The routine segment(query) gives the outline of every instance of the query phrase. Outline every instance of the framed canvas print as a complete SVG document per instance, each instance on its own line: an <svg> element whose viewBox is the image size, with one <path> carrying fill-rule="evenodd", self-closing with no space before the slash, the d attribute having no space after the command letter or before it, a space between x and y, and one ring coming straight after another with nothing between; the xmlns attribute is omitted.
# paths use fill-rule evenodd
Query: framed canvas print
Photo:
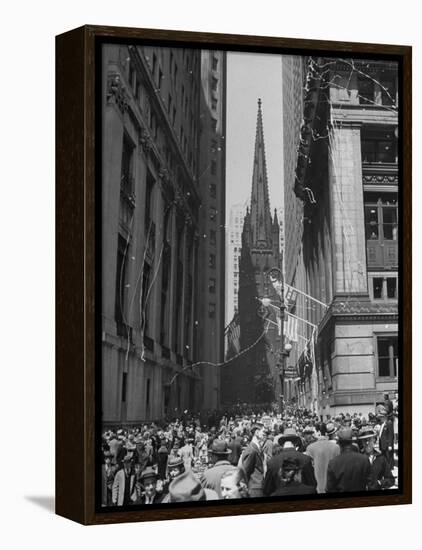
<svg viewBox="0 0 422 550"><path fill-rule="evenodd" d="M400 504L411 503L411 47L349 43L122 28L86 26L57 36L57 208L56 513L86 524Z"/></svg>

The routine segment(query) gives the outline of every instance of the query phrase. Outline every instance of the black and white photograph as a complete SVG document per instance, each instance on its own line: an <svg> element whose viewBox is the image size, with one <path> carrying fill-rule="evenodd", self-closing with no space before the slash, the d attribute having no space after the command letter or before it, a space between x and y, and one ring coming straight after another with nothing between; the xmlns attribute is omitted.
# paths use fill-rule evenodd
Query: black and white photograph
<svg viewBox="0 0 422 550"><path fill-rule="evenodd" d="M400 460L401 308L400 127L400 62L385 56L359 57L227 50L112 41L101 46L101 170L99 200L101 215L101 301L99 311L99 370L97 456L97 506L102 512L186 503L235 500L239 505L252 499L297 499L399 492L403 465Z"/></svg>

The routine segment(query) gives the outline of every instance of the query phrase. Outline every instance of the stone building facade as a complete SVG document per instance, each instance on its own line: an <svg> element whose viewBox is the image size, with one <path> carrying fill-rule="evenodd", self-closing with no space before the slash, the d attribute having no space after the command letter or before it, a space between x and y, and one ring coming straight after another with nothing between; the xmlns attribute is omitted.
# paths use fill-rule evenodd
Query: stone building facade
<svg viewBox="0 0 422 550"><path fill-rule="evenodd" d="M201 50L112 44L103 47L102 192L102 411L104 424L132 423L179 415L184 409L197 410L217 402L218 394L208 399L203 372L191 365L203 359L204 340L212 340L214 358L223 360L223 322L211 337L201 312L201 304L208 301L208 295L199 284L199 279L208 276L202 265L204 228L201 211L210 206L200 168L211 153L203 148L203 131L211 140L211 133L199 124L208 108L203 101L204 87L203 61ZM224 210L224 161L218 163L214 175L216 210ZM224 278L217 277L216 308L223 308ZM224 258L223 235L215 239L215 254ZM216 135L224 132L223 109L217 117L218 127L212 130ZM224 101L224 72L222 72L222 101Z"/></svg>
<svg viewBox="0 0 422 550"><path fill-rule="evenodd" d="M305 78L302 82L303 106L294 179L285 180L285 209L303 211L301 227L301 247L287 238L287 224L298 224L298 216L293 223L286 214L286 257L292 265L286 265L287 281L327 306L306 298L298 305L300 316L316 326L314 350L309 350L312 327L302 329L303 345L297 344L298 356L292 355L296 362L298 376L289 397L321 414L334 414L339 411L368 413L382 400L384 392L393 393L397 392L400 369L398 358L398 304L399 292L398 269L398 208L399 180L397 148L398 122L397 64L384 61L345 61L309 58L307 62Z"/></svg>
<svg viewBox="0 0 422 550"><path fill-rule="evenodd" d="M201 375L203 390L201 404L203 409L215 409L219 407L221 390L219 368L211 365L221 363L224 359L225 293L225 140L226 114L226 55L223 51L202 50L201 55L200 120L199 163L199 188L201 203L199 220L200 236L198 282L199 289L197 349L198 361L207 362L197 368Z"/></svg>

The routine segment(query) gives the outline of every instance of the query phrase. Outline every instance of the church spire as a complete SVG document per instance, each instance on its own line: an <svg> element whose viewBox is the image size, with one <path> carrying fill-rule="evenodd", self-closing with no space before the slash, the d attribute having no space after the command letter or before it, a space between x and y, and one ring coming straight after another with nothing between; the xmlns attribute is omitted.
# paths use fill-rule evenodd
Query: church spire
<svg viewBox="0 0 422 550"><path fill-rule="evenodd" d="M264 140L261 103L260 97L258 100L258 108L255 147L253 171L251 200L250 221L251 226L252 246L258 248L271 248L272 244L272 223L269 199L266 164Z"/></svg>

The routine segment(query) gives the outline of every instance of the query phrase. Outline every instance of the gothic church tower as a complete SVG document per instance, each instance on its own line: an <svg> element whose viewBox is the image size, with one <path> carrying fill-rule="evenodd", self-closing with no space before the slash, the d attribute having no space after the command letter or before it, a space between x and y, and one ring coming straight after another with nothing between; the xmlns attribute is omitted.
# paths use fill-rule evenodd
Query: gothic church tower
<svg viewBox="0 0 422 550"><path fill-rule="evenodd" d="M277 399L274 393L276 374L277 327L265 321L258 314L260 304L259 298L270 297L274 292L268 276L268 271L274 267L281 267L279 236L280 230L276 212L272 218L271 213L268 186L261 99L258 99L258 108L252 178L251 203L245 216L242 234L242 246L239 265L239 317L241 350L250 349L224 369L227 382L227 387L231 387L227 401L253 403L269 403Z"/></svg>

